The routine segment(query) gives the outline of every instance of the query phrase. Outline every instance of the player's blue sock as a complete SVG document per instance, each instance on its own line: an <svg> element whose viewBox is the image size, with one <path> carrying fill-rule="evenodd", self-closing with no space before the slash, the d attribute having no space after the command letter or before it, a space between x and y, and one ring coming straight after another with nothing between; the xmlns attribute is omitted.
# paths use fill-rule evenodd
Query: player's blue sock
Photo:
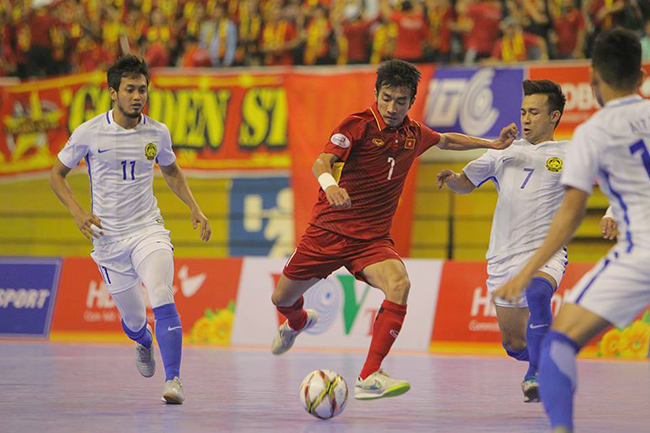
<svg viewBox="0 0 650 433"><path fill-rule="evenodd" d="M577 385L576 362L575 358L580 348L576 343L565 335L555 331L550 331L542 343L542 347L539 372L539 382L540 396L553 427L564 426L573 431L573 396Z"/></svg>
<svg viewBox="0 0 650 433"><path fill-rule="evenodd" d="M554 291L550 282L543 278L535 277L524 291L526 296L530 313L526 335L527 345L529 353L529 368L526 374L526 378L536 375L538 369L541 346L542 341L548 332L553 318L551 308L551 300Z"/></svg>
<svg viewBox="0 0 650 433"><path fill-rule="evenodd" d="M528 361L529 359L529 355L528 348L524 346L524 349L517 351L512 351L507 348L507 347L503 346L508 355L513 358L520 361Z"/></svg>
<svg viewBox="0 0 650 433"><path fill-rule="evenodd" d="M128 337L132 340L137 342L147 348L151 347L153 339L151 333L147 329L147 324L146 321L142 328L138 331L133 331L129 329L122 319L122 326L124 331Z"/></svg>
<svg viewBox="0 0 650 433"><path fill-rule="evenodd" d="M177 311L174 302L157 307L153 309L156 321L155 332L165 368L166 380L171 380L175 377L180 377L180 369L182 350L182 328L179 315Z"/></svg>

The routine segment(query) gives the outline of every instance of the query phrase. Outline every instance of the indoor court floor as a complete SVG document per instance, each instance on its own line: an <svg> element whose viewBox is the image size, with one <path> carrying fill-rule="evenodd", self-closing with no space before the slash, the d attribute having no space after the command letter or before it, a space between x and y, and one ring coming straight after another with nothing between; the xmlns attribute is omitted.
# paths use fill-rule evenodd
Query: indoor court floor
<svg viewBox="0 0 650 433"><path fill-rule="evenodd" d="M390 354L382 366L392 377L410 380L413 389L403 396L372 401L354 401L352 386L365 357L363 352L320 352L296 350L277 358L262 349L219 349L196 347L185 348L182 369L186 401L182 406L167 406L160 401L164 371L157 351L158 370L153 378L145 379L138 374L134 364L134 347L125 345L99 345L2 341L0 347L0 429L2 433L27 432L44 433L99 432L123 433L134 432L297 432L314 433L337 432L548 432L549 428L541 404L523 404L519 385L526 366L506 358L399 353ZM650 432L650 365L646 362L619 362L580 360L576 413L576 432ZM346 410L334 420L322 421L314 418L302 409L298 396L299 385L306 374L317 368L333 369L343 375L351 391Z"/></svg>

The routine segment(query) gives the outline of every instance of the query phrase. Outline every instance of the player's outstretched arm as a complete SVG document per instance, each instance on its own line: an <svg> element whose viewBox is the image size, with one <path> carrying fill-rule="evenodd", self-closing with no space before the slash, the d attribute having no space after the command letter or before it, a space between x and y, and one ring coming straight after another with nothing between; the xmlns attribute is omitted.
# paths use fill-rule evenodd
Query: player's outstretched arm
<svg viewBox="0 0 650 433"><path fill-rule="evenodd" d="M441 134L441 139L437 146L442 149L451 150L467 150L479 148L495 149L500 150L509 147L519 134L516 124L512 123L501 130L499 138L493 140L489 140L458 133L447 133Z"/></svg>
<svg viewBox="0 0 650 433"><path fill-rule="evenodd" d="M607 210L605 214L602 218L600 224L601 231L604 238L610 240L615 240L618 236L618 222L614 219L611 205Z"/></svg>
<svg viewBox="0 0 650 433"><path fill-rule="evenodd" d="M445 184L453 191L459 194L466 194L472 192L476 187L469 179L465 173L457 173L450 170L444 170L437 174L436 178L439 191L443 188Z"/></svg>
<svg viewBox="0 0 650 433"><path fill-rule="evenodd" d="M494 292L493 297L498 297L510 302L517 303L522 292L538 269L546 263L564 245L568 242L579 226L585 213L585 208L589 194L579 189L568 187L562 205L554 217L544 243L516 276Z"/></svg>
<svg viewBox="0 0 650 433"><path fill-rule="evenodd" d="M191 212L190 218L195 230L200 225L200 237L205 243L211 238L211 228L208 219L202 212L192 193L185 177L182 171L175 161L171 164L166 166L160 166L164 178L167 184L177 197L179 197L189 208Z"/></svg>
<svg viewBox="0 0 650 433"><path fill-rule="evenodd" d="M335 162L339 160L338 156L328 153L321 153L312 166L312 171L326 195L328 201L332 207L339 208L349 208L351 205L351 201L347 191L343 188L339 187L332 174L332 168Z"/></svg>
<svg viewBox="0 0 650 433"><path fill-rule="evenodd" d="M67 207L74 219L79 229L85 237L90 240L94 237L99 238L103 233L100 219L96 216L86 211L77 201L72 190L67 182L66 177L71 170L57 159L50 173L50 185L52 189L61 202Z"/></svg>

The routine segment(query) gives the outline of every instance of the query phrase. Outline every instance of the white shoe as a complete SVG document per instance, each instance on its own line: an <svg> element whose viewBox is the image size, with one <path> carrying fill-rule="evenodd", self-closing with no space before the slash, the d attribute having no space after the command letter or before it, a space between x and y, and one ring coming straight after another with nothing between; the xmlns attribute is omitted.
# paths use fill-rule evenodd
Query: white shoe
<svg viewBox="0 0 650 433"><path fill-rule="evenodd" d="M355 398L359 400L367 400L397 396L405 393L410 389L410 385L407 381L401 380L396 380L389 377L384 371L381 369L371 374L363 381L359 376L355 385Z"/></svg>
<svg viewBox="0 0 650 433"><path fill-rule="evenodd" d="M539 385L538 381L536 377L532 377L522 382L521 386L524 396L524 402L529 403L540 402L539 389Z"/></svg>
<svg viewBox="0 0 650 433"><path fill-rule="evenodd" d="M154 357L154 347L153 340L151 346L147 348L139 343L136 342L136 366L141 375L147 378L153 377L156 369L156 365ZM152 330L151 326L147 324L147 331L152 335Z"/></svg>
<svg viewBox="0 0 650 433"><path fill-rule="evenodd" d="M185 399L183 393L183 388L179 377L174 377L173 379L165 382L162 397L162 401L168 404L182 404Z"/></svg>
<svg viewBox="0 0 650 433"><path fill-rule="evenodd" d="M292 329L286 320L279 328L274 338L271 349L271 352L276 355L282 354L289 350L293 345L297 336L302 332L310 328L316 324L318 320L318 315L316 311L311 309L307 309L307 320L303 328L297 331Z"/></svg>

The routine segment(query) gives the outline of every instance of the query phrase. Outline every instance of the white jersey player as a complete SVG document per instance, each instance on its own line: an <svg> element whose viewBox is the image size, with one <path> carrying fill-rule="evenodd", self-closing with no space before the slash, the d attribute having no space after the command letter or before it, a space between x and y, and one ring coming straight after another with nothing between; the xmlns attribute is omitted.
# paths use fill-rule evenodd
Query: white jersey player
<svg viewBox="0 0 650 433"><path fill-rule="evenodd" d="M194 199L184 176L177 164L168 127L141 113L147 103L149 78L146 64L134 55L120 57L107 73L109 91L116 108L80 125L60 153L51 173L51 185L55 193L71 212L79 228L86 237L93 240L94 248L91 254L121 315L124 332L136 343L136 366L144 377L152 377L155 372L151 327L146 323L146 311L141 285L145 285L156 319L155 331L165 367L165 380L163 399L166 403L181 404L184 398L180 377L180 367L182 348L182 327L173 296L173 249L168 231L165 227L152 187L154 164L158 164L167 183L176 195L189 206L194 227L201 225L201 240L208 241L211 234L209 223ZM90 214L78 203L65 179L67 175L83 158L86 162L91 186L91 209Z"/></svg>
<svg viewBox="0 0 650 433"><path fill-rule="evenodd" d="M595 179L609 199L619 231L617 244L595 267L578 282L558 314L556 321L543 343L540 368L540 394L555 432L573 431L573 396L576 386L576 353L595 336L611 324L624 328L650 303L650 157L650 102L635 94L645 75L641 69L641 43L635 33L620 28L600 33L594 44L593 57L592 83L596 97L603 108L576 129L562 176L562 182L566 188L565 198L553 221L546 240L518 275L494 293L512 301L516 300L537 268L555 254L571 237L581 222Z"/></svg>
<svg viewBox="0 0 650 433"><path fill-rule="evenodd" d="M567 141L553 141L554 130L559 122L565 105L565 98L560 87L549 80L532 81L527 79L523 84L524 94L521 111L521 119L524 138L516 141L507 149L500 151L488 150L484 155L468 164L459 175L447 169L438 175L439 188L445 184L456 193L467 194L488 181L494 182L499 195L493 219L489 248L486 255L488 276L487 285L490 294L506 281L515 275L543 242L553 217L562 202L564 191L560 179L568 146ZM522 384L525 402L539 402L537 372L541 342L552 321L551 299L563 276L568 261L565 247L538 269L534 279L516 303L494 298L504 349L512 358L530 363Z"/></svg>

